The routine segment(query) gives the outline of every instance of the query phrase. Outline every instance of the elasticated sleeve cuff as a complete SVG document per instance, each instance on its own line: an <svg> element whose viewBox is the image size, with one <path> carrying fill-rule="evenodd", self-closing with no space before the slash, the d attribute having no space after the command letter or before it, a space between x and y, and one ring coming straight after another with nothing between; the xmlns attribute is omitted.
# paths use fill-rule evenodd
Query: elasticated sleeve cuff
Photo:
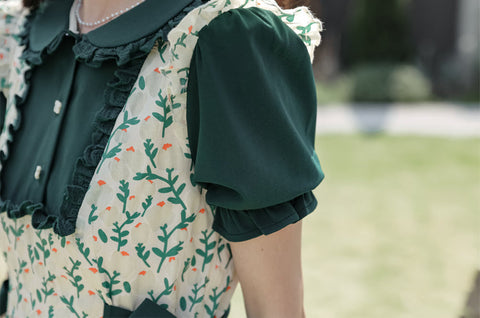
<svg viewBox="0 0 480 318"><path fill-rule="evenodd" d="M245 241L263 235L269 235L289 225L297 222L305 217L315 210L317 202L312 192L308 192L288 202L265 208L254 210L230 210L223 208L217 208L214 217L213 229L229 241L234 242Z"/></svg>

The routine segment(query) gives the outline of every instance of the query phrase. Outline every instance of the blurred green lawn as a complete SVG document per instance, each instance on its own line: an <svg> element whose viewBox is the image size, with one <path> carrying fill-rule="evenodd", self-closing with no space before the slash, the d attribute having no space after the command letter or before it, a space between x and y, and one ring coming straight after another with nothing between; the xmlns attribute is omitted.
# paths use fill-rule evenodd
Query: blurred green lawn
<svg viewBox="0 0 480 318"><path fill-rule="evenodd" d="M453 139L422 137L396 137L380 135L355 136L321 136L317 138L317 150L327 177L315 191L319 202L318 210L304 220L304 254L305 305L308 318L404 318L457 318L461 313L476 270L480 264L480 139ZM240 291L236 293L232 307L231 318L245 318Z"/></svg>

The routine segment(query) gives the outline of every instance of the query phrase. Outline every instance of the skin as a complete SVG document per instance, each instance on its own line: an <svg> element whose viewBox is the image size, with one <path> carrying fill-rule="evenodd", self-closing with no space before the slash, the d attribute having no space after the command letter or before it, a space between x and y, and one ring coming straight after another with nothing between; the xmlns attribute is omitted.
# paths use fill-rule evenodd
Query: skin
<svg viewBox="0 0 480 318"><path fill-rule="evenodd" d="M243 242L231 243L234 263L244 296L246 311L249 318L305 318L303 303L303 284L301 258L301 241L302 225L300 221L267 236L263 236ZM110 14L133 4L137 0L84 0L80 12L83 20L91 22L102 18ZM92 31L96 27L88 27L80 26L81 33Z"/></svg>
<svg viewBox="0 0 480 318"><path fill-rule="evenodd" d="M136 3L139 0L83 0L80 10L80 15L83 21L90 22L96 21L110 15L111 14L124 9ZM79 29L81 33L87 33L101 26L95 26L91 27L79 25ZM76 0L74 4L76 6L78 2Z"/></svg>
<svg viewBox="0 0 480 318"><path fill-rule="evenodd" d="M267 236L263 236L243 242L230 243L232 250L235 267L242 289L248 318L300 318L305 317L303 302L303 284L301 258L301 245L302 223L299 221Z"/></svg>

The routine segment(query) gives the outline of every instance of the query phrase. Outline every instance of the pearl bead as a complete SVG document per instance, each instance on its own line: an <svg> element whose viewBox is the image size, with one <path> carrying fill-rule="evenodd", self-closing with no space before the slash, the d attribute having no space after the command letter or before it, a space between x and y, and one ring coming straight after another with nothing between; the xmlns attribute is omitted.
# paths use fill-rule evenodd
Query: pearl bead
<svg viewBox="0 0 480 318"><path fill-rule="evenodd" d="M80 14L80 9L82 4L82 0L78 0L77 6L76 7L74 11L75 15L76 18L79 24L82 25L91 27L92 26L96 26L104 23L134 8L144 2L145 2L145 0L141 0L130 6L110 14L103 18L93 22L86 22L81 19Z"/></svg>

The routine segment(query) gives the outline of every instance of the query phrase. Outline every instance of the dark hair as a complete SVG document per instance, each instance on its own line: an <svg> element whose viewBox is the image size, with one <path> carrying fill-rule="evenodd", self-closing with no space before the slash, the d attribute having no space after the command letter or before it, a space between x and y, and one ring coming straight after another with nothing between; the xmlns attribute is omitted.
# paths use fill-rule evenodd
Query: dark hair
<svg viewBox="0 0 480 318"><path fill-rule="evenodd" d="M305 6L309 5L310 0L276 0L279 5L283 8L285 9L289 9L294 8L300 6Z"/></svg>
<svg viewBox="0 0 480 318"><path fill-rule="evenodd" d="M23 3L24 7L31 8L35 8L39 6L44 0L23 0Z"/></svg>
<svg viewBox="0 0 480 318"><path fill-rule="evenodd" d="M287 9L309 4L309 0L277 0L277 3L282 7ZM23 0L23 5L28 8L35 8L39 6L44 0Z"/></svg>

